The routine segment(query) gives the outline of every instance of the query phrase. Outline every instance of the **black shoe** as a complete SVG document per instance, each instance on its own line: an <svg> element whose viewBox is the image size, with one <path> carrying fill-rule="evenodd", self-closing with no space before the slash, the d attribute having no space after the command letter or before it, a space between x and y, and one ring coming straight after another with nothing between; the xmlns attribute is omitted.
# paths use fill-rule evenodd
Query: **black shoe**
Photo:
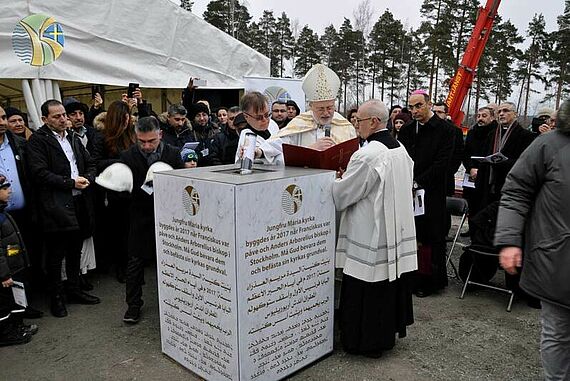
<svg viewBox="0 0 570 381"><path fill-rule="evenodd" d="M22 316L26 319L35 319L43 317L43 312L35 309L29 306L27 306Z"/></svg>
<svg viewBox="0 0 570 381"><path fill-rule="evenodd" d="M82 291L75 291L77 292L72 292L67 294L67 302L71 304L81 304L90 305L99 304L101 300L97 297L86 293Z"/></svg>
<svg viewBox="0 0 570 381"><path fill-rule="evenodd" d="M22 344L27 343L31 340L32 336L31 334L24 333L19 330L20 329L10 328L0 335L0 346L6 346Z"/></svg>
<svg viewBox="0 0 570 381"><path fill-rule="evenodd" d="M94 287L87 279L86 275L80 275L79 278L79 286L80 290L85 291L91 291L95 288Z"/></svg>
<svg viewBox="0 0 570 381"><path fill-rule="evenodd" d="M421 298L423 298L431 295L432 293L432 292L427 290L421 289L417 289L414 293L416 297Z"/></svg>
<svg viewBox="0 0 570 381"><path fill-rule="evenodd" d="M18 329L21 333L25 333L29 335L35 335L38 331L39 329L37 325L35 324L28 325L24 324L21 324L18 328Z"/></svg>
<svg viewBox="0 0 570 381"><path fill-rule="evenodd" d="M527 306L534 309L541 309L541 304L540 300L533 297L529 297L527 300Z"/></svg>
<svg viewBox="0 0 570 381"><path fill-rule="evenodd" d="M50 309L53 316L56 317L60 318L64 317L68 315L68 313L62 298L61 296L57 296L52 298L51 305Z"/></svg>
<svg viewBox="0 0 570 381"><path fill-rule="evenodd" d="M134 324L138 323L140 316L140 307L138 306L129 306L123 318L123 322L130 324Z"/></svg>

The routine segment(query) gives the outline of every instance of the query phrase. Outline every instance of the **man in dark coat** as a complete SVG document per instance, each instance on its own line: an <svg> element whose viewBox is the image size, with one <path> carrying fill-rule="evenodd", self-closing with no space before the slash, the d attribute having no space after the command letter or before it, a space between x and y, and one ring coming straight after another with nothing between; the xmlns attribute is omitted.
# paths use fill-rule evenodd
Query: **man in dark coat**
<svg viewBox="0 0 570 381"><path fill-rule="evenodd" d="M67 313L62 293L61 267L63 258L66 258L67 290L67 303L95 304L101 302L98 298L83 292L79 288L80 256L85 232L90 232L92 227L92 205L88 193L84 192L94 180L96 168L95 164L81 142L75 134L68 134L65 126L67 118L64 106L58 100L48 100L41 107L43 126L28 140L28 163L36 196L38 212L44 235L47 257L47 274L51 297L51 313L57 317L65 317Z"/></svg>
<svg viewBox="0 0 570 381"><path fill-rule="evenodd" d="M143 304L142 295L142 286L144 282L144 264L156 256L156 246L154 226L154 197L140 187L145 183L150 166L159 161L168 164L176 169L184 167L179 151L175 148L161 141L162 135L157 119L153 117L143 117L137 122L135 129L137 140L137 144L121 154L121 159L131 170L133 174L133 191L131 196L129 212L130 226L128 237L128 257L126 287L126 300L128 308L124 316L123 321L130 324L134 324L138 322L140 315L140 310Z"/></svg>
<svg viewBox="0 0 570 381"><path fill-rule="evenodd" d="M446 210L447 176L449 172L451 158L454 150L454 127L434 114L431 110L432 105L428 94L424 91L419 90L412 93L408 100L414 121L401 128L398 138L414 161L414 189L425 189L425 214L415 218L418 244L418 270L414 292L419 297L427 296L447 285L447 275L445 258L446 250Z"/></svg>
<svg viewBox="0 0 570 381"><path fill-rule="evenodd" d="M481 209L486 206L500 199L500 193L508 173L514 165L522 153L532 142L535 136L528 130L523 128L517 121L516 105L511 102L505 102L499 105L497 117L499 127L490 132L487 137L486 146L486 151L482 156L486 156L499 153L505 156L506 160L491 164L483 162L480 166L475 184L477 189L481 191Z"/></svg>
<svg viewBox="0 0 570 381"><path fill-rule="evenodd" d="M159 116L160 125L162 132L162 140L166 143L176 147L181 150L185 143L194 142L195 138L190 122L186 119L187 111L183 105L175 104L170 106L167 113Z"/></svg>
<svg viewBox="0 0 570 381"><path fill-rule="evenodd" d="M497 123L495 119L495 110L491 107L481 107L477 113L477 123L469 131L466 138L463 159L463 164L467 173L472 181L475 182L478 176L478 171L480 166L480 162L471 159L472 156L484 156L487 152L487 138L497 127ZM464 198L468 200L470 217L473 217L480 210L481 192L478 188L472 188L464 187L463 192Z"/></svg>
<svg viewBox="0 0 570 381"><path fill-rule="evenodd" d="M570 189L570 101L565 101L559 108L557 130L542 135L536 139L520 157L509 173L502 191L495 238L495 245L500 248L500 265L511 274L519 273L524 259L520 285L527 293L539 299L542 306L541 317L541 346L540 351L546 380L570 380L570 284L568 277L570 270L570 204L567 199Z"/></svg>

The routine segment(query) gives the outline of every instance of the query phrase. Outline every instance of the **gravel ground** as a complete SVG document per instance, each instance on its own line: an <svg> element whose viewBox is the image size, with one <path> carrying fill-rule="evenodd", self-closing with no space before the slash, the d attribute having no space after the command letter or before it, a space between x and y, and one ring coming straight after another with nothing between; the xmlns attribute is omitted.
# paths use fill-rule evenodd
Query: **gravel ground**
<svg viewBox="0 0 570 381"><path fill-rule="evenodd" d="M524 301L515 299L512 312L506 312L508 295L486 290L468 291L464 300L460 300L461 282L452 279L448 288L443 293L422 299L414 298L415 324L408 328L408 336L397 341L396 347L378 359L371 359L345 354L338 344L332 354L291 376L290 380L539 380L542 376L539 353L539 311L529 308ZM40 328L39 333L26 345L0 348L2 363L2 380L201 380L199 378L161 353L157 298L157 292L151 286L157 281L152 269L147 269L147 285L145 291L142 321L133 327L122 324L124 309L124 286L116 282L111 275L94 275L95 294L102 297L102 303L95 306L70 305L68 318L56 319L47 314L44 318L34 321ZM42 298L33 300L34 305L48 311L46 302ZM461 249L461 242L454 252L455 264ZM503 280L501 271L494 281L501 284Z"/></svg>

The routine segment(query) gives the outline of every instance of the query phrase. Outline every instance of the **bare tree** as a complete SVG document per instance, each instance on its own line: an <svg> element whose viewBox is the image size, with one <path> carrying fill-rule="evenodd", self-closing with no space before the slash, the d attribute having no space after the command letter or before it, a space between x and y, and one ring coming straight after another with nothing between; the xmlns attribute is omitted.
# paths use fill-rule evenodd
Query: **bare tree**
<svg viewBox="0 0 570 381"><path fill-rule="evenodd" d="M365 37L370 33L371 25L371 21L374 15L375 11L371 4L371 0L362 0L357 7L353 12L355 30L358 30L362 32Z"/></svg>

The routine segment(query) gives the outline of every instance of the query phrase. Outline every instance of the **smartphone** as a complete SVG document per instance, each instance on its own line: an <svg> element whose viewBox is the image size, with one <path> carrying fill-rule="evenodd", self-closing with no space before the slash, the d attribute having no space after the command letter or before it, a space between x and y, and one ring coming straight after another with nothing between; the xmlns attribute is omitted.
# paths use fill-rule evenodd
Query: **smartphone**
<svg viewBox="0 0 570 381"><path fill-rule="evenodd" d="M193 85L196 87L202 87L207 86L207 80L195 78L193 81Z"/></svg>
<svg viewBox="0 0 570 381"><path fill-rule="evenodd" d="M93 100L98 92L102 97L102 92L101 85L92 85L91 88L92 96L92 98Z"/></svg>
<svg viewBox="0 0 570 381"><path fill-rule="evenodd" d="M139 84L137 83L129 83L128 88L127 94L128 98L133 98L134 96L133 94L136 89L139 88Z"/></svg>

